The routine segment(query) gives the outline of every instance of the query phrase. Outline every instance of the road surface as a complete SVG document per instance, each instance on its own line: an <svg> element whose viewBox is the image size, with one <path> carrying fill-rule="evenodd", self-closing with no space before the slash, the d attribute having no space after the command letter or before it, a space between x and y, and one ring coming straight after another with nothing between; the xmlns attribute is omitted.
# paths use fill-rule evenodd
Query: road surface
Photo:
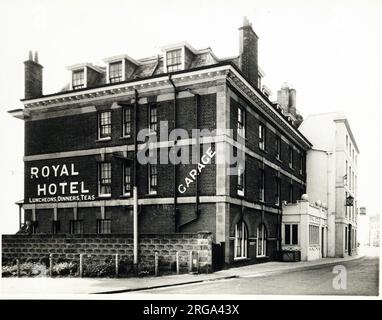
<svg viewBox="0 0 382 320"><path fill-rule="evenodd" d="M379 261L377 257L364 257L359 259L347 261L340 264L345 267L346 272L344 273L342 267L336 267L341 269L343 284L339 285L338 278L334 278L340 274L332 272L335 265L315 266L307 270L299 271L292 271L274 275L239 278L179 286L148 290L139 292L146 294L150 293L155 294L258 294L265 295L269 294L286 295L345 295L368 296L374 296L378 295L378 285L379 281L378 274ZM333 286L333 280L337 284ZM343 276L346 273L346 280Z"/></svg>

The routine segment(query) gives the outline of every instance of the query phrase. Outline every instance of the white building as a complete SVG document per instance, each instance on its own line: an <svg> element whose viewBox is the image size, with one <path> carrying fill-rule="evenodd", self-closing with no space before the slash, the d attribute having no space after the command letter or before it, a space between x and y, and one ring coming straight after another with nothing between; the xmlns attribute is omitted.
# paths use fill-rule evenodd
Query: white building
<svg viewBox="0 0 382 320"><path fill-rule="evenodd" d="M303 195L301 200L297 201L297 203L287 204L283 206L282 241L282 250L287 252L294 251L300 251L300 261L309 261L327 257L328 247L328 227L327 222L328 212L324 204L319 201L315 204L310 204L307 195Z"/></svg>
<svg viewBox="0 0 382 320"><path fill-rule="evenodd" d="M311 201L321 201L327 204L328 210L328 256L331 257L335 256L342 257L356 253L357 247L357 180L358 176L357 165L357 160L359 151L348 121L342 113L336 112L308 116L300 125L299 129L309 140L313 145L312 149L308 151L306 164L307 168L307 193Z"/></svg>

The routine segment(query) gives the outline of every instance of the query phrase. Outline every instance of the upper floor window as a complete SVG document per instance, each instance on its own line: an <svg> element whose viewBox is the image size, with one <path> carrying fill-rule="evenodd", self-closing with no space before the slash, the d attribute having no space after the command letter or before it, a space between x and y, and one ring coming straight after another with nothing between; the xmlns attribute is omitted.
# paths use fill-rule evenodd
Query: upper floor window
<svg viewBox="0 0 382 320"><path fill-rule="evenodd" d="M111 138L111 111L103 111L99 113L99 139Z"/></svg>
<svg viewBox="0 0 382 320"><path fill-rule="evenodd" d="M300 153L299 160L299 173L302 175L304 172L304 156L301 154Z"/></svg>
<svg viewBox="0 0 382 320"><path fill-rule="evenodd" d="M237 129L238 135L239 135L244 138L245 138L245 111L243 108L239 107L238 108L238 114L237 125Z"/></svg>
<svg viewBox="0 0 382 320"><path fill-rule="evenodd" d="M288 151L288 155L289 167L292 168L293 168L293 161L294 163L293 154L293 147L291 146L289 146Z"/></svg>
<svg viewBox="0 0 382 320"><path fill-rule="evenodd" d="M171 72L181 70L182 62L182 51L181 49L177 49L177 50L168 51L166 54L167 72Z"/></svg>
<svg viewBox="0 0 382 320"><path fill-rule="evenodd" d="M293 184L290 184L289 187L289 200L288 198L289 201L287 202L292 203L294 202L294 195Z"/></svg>
<svg viewBox="0 0 382 320"><path fill-rule="evenodd" d="M259 126L259 147L261 150L265 150L266 148L266 129L265 125L260 123Z"/></svg>
<svg viewBox="0 0 382 320"><path fill-rule="evenodd" d="M130 195L131 193L131 167L126 163L124 163L123 170L123 194L126 195Z"/></svg>
<svg viewBox="0 0 382 320"><path fill-rule="evenodd" d="M275 180L275 205L278 206L280 205L281 186L281 182L280 178L276 177Z"/></svg>
<svg viewBox="0 0 382 320"><path fill-rule="evenodd" d="M276 157L279 161L281 158L281 137L276 135L275 143Z"/></svg>
<svg viewBox="0 0 382 320"><path fill-rule="evenodd" d="M156 194L157 192L157 182L158 178L157 171L157 166L153 164L148 164L148 170L149 184L148 182L149 188L149 193L152 194Z"/></svg>
<svg viewBox="0 0 382 320"><path fill-rule="evenodd" d="M259 201L265 202L265 173L263 169L260 169L259 172Z"/></svg>
<svg viewBox="0 0 382 320"><path fill-rule="evenodd" d="M123 136L126 137L131 135L132 121L132 107L130 106L128 106L123 108Z"/></svg>
<svg viewBox="0 0 382 320"><path fill-rule="evenodd" d="M86 87L85 86L85 74L84 69L80 70L74 71L72 73L72 86L73 90L74 90Z"/></svg>
<svg viewBox="0 0 382 320"><path fill-rule="evenodd" d="M238 164L238 168L237 185L237 191L238 195L243 196L244 196L244 190L245 178L243 166L240 164Z"/></svg>
<svg viewBox="0 0 382 320"><path fill-rule="evenodd" d="M98 180L99 188L99 195L102 196L110 196L111 194L111 163L109 162L102 162L100 163L99 164L99 182Z"/></svg>
<svg viewBox="0 0 382 320"><path fill-rule="evenodd" d="M122 61L117 61L119 62L114 62L109 64L109 82L112 83L118 82L122 81L123 77L122 76Z"/></svg>
<svg viewBox="0 0 382 320"><path fill-rule="evenodd" d="M157 132L157 105L155 104L150 104L149 107L149 128L151 132Z"/></svg>

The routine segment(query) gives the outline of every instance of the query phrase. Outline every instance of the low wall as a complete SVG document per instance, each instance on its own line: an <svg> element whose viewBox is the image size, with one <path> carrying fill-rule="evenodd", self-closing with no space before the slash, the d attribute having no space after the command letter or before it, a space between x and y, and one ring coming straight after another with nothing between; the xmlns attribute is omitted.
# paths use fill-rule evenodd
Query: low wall
<svg viewBox="0 0 382 320"><path fill-rule="evenodd" d="M102 261L109 260L117 254L123 259L133 262L133 235L129 234L83 234L79 235L65 234L35 234L31 235L2 235L2 255L3 265L15 259L22 261L45 259L52 253L54 259L74 260L78 262L80 254L90 255L88 257L95 261ZM155 252L158 252L159 264L161 270L174 268L176 259L176 252L178 252L180 268L188 270L189 256L191 250L194 254L193 261L198 257L199 269L200 272L207 272L212 271L212 234L209 232L199 232L194 234L187 233L165 234L143 234L139 235L139 244L138 249L139 255L139 264L148 266L150 269L154 268Z"/></svg>

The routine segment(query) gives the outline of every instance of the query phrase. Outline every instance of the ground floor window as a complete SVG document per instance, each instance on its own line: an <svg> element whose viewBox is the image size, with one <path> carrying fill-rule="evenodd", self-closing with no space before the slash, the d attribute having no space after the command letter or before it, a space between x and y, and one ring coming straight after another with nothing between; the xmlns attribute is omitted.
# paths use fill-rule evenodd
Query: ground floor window
<svg viewBox="0 0 382 320"><path fill-rule="evenodd" d="M264 257L266 256L267 232L264 224L261 224L257 229L257 257Z"/></svg>
<svg viewBox="0 0 382 320"><path fill-rule="evenodd" d="M60 221L52 221L52 233L55 234L59 233L60 231Z"/></svg>
<svg viewBox="0 0 382 320"><path fill-rule="evenodd" d="M235 256L234 254L235 259L246 258L247 256L247 246L248 236L247 229L246 225L244 221L240 221L240 222L236 224L235 229Z"/></svg>
<svg viewBox="0 0 382 320"><path fill-rule="evenodd" d="M72 234L82 234L83 232L83 221L81 220L70 220L69 231Z"/></svg>
<svg viewBox="0 0 382 320"><path fill-rule="evenodd" d="M97 233L100 234L110 234L111 232L111 220L109 219L99 219L101 220L97 220Z"/></svg>
<svg viewBox="0 0 382 320"><path fill-rule="evenodd" d="M286 245L297 245L298 243L298 224L285 224L285 226L284 241Z"/></svg>
<svg viewBox="0 0 382 320"><path fill-rule="evenodd" d="M312 245L318 245L319 243L319 226L311 225L309 225L309 244Z"/></svg>
<svg viewBox="0 0 382 320"><path fill-rule="evenodd" d="M348 229L349 228L345 227L345 251L349 250L348 249Z"/></svg>

